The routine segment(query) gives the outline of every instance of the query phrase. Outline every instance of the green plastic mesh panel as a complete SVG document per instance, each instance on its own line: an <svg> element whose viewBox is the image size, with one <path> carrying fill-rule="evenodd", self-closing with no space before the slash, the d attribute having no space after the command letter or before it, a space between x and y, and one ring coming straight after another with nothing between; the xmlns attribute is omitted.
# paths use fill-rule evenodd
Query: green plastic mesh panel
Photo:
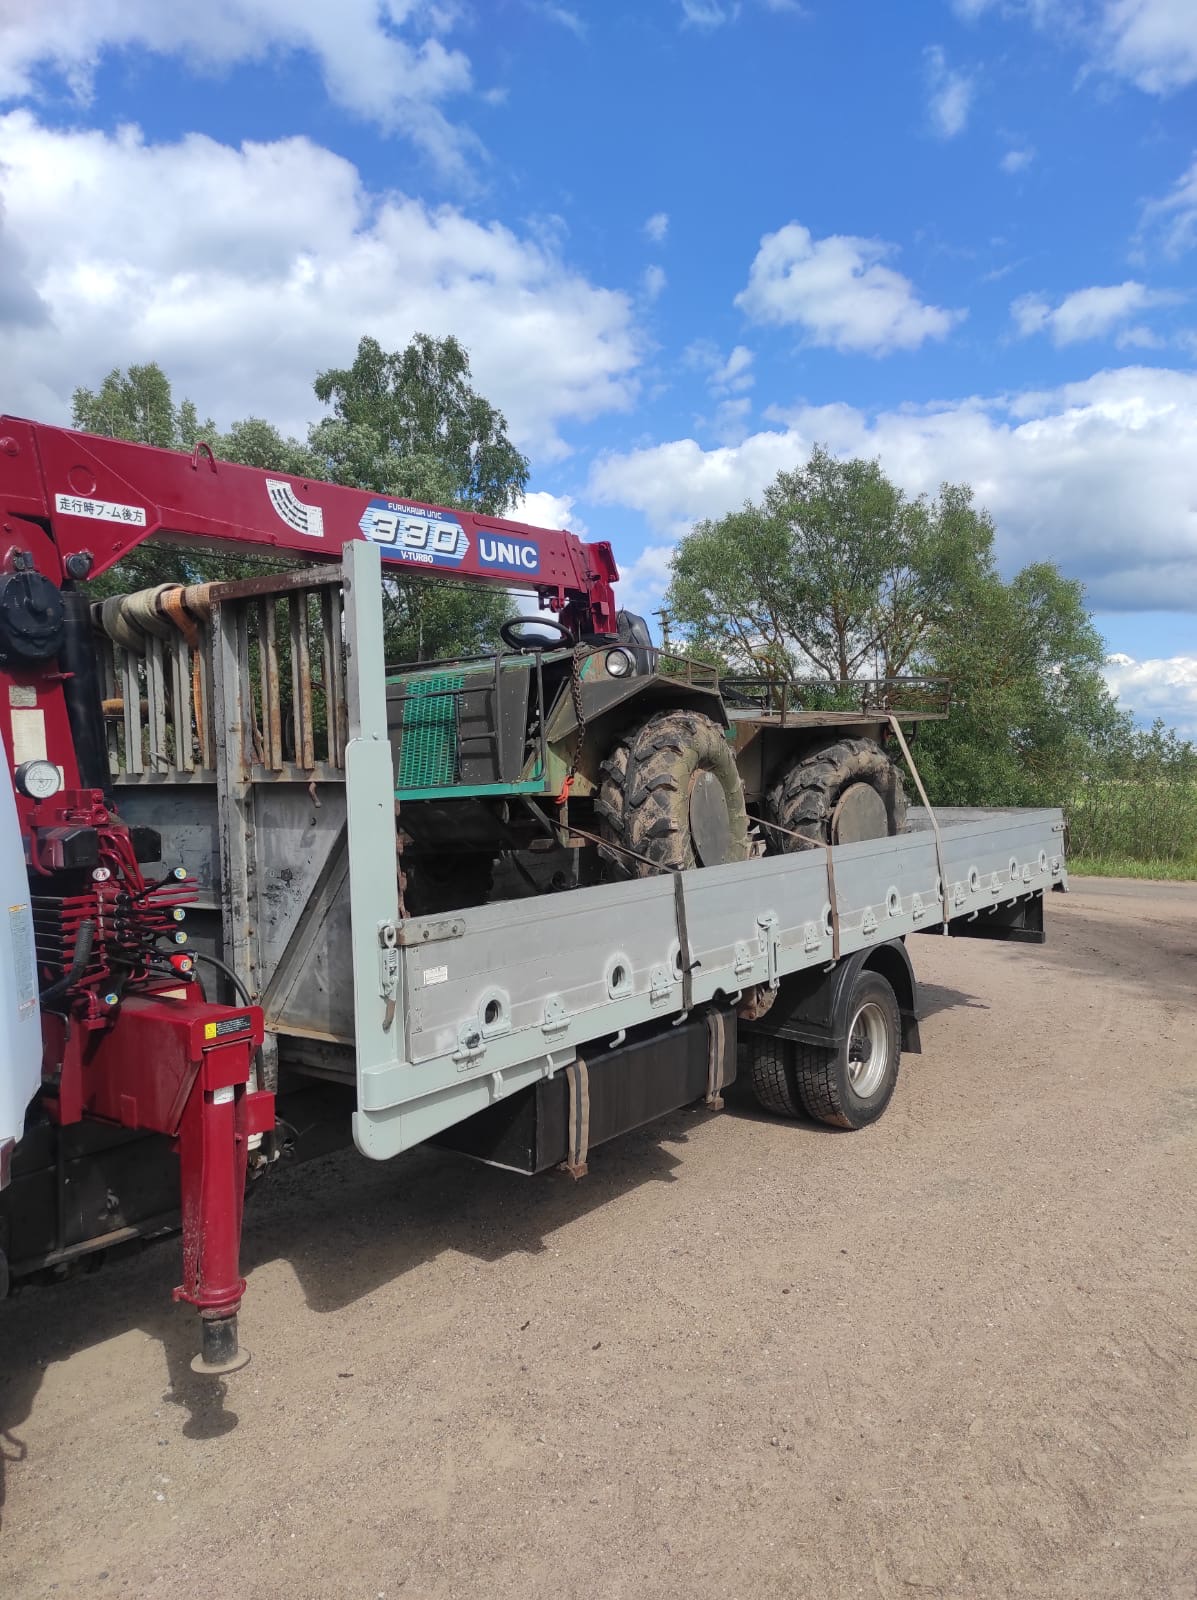
<svg viewBox="0 0 1197 1600"><path fill-rule="evenodd" d="M457 778L458 721L459 695L451 692L463 688L465 675L458 673L442 673L410 681L406 686L397 784L399 789L406 790L452 786Z"/></svg>

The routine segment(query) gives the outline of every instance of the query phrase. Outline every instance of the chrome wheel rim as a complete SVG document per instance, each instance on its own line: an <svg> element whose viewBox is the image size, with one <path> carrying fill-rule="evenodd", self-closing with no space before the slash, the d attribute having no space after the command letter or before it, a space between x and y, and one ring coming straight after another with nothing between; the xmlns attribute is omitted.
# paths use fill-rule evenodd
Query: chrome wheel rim
<svg viewBox="0 0 1197 1600"><path fill-rule="evenodd" d="M889 1024L885 1013L878 1003L870 1001L860 1007L853 1018L848 1040L848 1077L854 1093L862 1099L871 1098L884 1080L890 1052Z"/></svg>

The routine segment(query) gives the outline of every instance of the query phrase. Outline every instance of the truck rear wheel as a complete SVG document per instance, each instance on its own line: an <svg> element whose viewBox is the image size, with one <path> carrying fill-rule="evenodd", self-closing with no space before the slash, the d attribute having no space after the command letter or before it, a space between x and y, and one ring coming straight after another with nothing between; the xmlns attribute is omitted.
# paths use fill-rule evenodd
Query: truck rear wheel
<svg viewBox="0 0 1197 1600"><path fill-rule="evenodd" d="M600 847L604 862L615 876L648 876L658 869L689 868L746 860L749 854L748 818L742 786L731 749L718 725L702 713L678 710L658 712L624 736L602 764L603 780L596 805L604 838L612 848Z"/></svg>
<svg viewBox="0 0 1197 1600"><path fill-rule="evenodd" d="M877 743L868 739L845 739L809 753L785 769L766 796L767 819L788 832L771 834L769 844L774 853L787 853L804 848L794 833L825 843L847 843L896 835L906 831L906 803L901 773Z"/></svg>
<svg viewBox="0 0 1197 1600"><path fill-rule="evenodd" d="M749 1078L758 1103L766 1110L794 1118L802 1112L825 1124L857 1131L878 1119L888 1107L897 1084L901 1052L901 1017L892 986L878 974L867 970L858 976L849 999L847 1037L839 1047L831 1049L759 1035L749 1040Z"/></svg>

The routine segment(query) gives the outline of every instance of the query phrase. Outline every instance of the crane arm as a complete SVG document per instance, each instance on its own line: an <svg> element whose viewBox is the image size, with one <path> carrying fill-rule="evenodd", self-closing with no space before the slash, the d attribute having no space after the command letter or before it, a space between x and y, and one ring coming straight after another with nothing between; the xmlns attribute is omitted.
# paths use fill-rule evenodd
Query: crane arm
<svg viewBox="0 0 1197 1600"><path fill-rule="evenodd" d="M43 550L35 564L55 580L100 575L145 540L238 553L297 555L305 562L336 561L349 540L366 537L379 545L385 565L412 575L532 591L577 634L615 632L616 606L612 586L619 576L610 545L501 518L442 508L324 482L219 461L202 442L190 455L0 415L0 509L6 544L12 540L18 521L36 524L50 539L53 553Z"/></svg>

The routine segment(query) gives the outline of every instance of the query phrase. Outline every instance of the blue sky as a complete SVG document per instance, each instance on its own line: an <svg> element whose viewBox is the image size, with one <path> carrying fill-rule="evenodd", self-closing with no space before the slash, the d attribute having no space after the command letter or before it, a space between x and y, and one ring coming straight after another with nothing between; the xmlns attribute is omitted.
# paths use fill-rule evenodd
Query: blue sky
<svg viewBox="0 0 1197 1600"><path fill-rule="evenodd" d="M1047 556L1085 582L1112 652L1111 681L1134 710L1197 730L1197 11L1192 0L577 0L216 0L200 9L143 1L48 0L0 18L0 330L8 410L61 420L73 389L119 364L154 358L220 424L253 412L300 432L320 412L309 386L319 368L346 360L363 331L397 348L416 330L457 333L472 351L478 385L502 407L534 466L528 518L565 523L614 542L630 600L647 611L659 603L672 544L695 517L730 510L822 440L838 451L874 455L912 492L969 480L995 517L1004 569Z"/></svg>

